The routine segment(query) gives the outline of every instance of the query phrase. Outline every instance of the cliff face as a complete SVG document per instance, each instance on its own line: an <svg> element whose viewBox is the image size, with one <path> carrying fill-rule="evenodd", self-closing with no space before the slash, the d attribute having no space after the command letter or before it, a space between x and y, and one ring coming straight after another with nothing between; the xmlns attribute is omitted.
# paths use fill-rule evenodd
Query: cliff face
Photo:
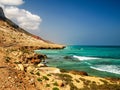
<svg viewBox="0 0 120 90"><path fill-rule="evenodd" d="M57 48L60 49L65 47L63 46L58 44L54 44L45 40L38 36L32 34L19 27L19 26L7 18L6 18L2 8L0 6L0 46L5 47L10 47L15 46L15 47L17 46L30 48L39 49L43 48L46 49L53 49Z"/></svg>
<svg viewBox="0 0 120 90"><path fill-rule="evenodd" d="M5 15L2 8L0 6L0 19L5 19Z"/></svg>

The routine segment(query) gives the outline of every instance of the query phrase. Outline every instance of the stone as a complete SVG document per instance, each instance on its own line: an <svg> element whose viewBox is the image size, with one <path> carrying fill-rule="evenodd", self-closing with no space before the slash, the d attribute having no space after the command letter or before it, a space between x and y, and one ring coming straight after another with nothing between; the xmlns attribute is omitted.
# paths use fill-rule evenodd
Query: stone
<svg viewBox="0 0 120 90"><path fill-rule="evenodd" d="M29 72L34 71L35 67L33 66L28 66L26 71Z"/></svg>
<svg viewBox="0 0 120 90"><path fill-rule="evenodd" d="M0 19L2 19L2 20L6 18L2 8L0 6Z"/></svg>
<svg viewBox="0 0 120 90"><path fill-rule="evenodd" d="M22 64L18 64L18 70L24 71L24 66Z"/></svg>

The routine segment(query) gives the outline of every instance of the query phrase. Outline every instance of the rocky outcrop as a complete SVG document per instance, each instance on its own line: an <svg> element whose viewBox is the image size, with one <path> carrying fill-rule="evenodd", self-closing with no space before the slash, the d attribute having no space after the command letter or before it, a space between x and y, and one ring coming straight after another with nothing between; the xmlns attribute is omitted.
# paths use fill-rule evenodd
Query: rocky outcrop
<svg viewBox="0 0 120 90"><path fill-rule="evenodd" d="M6 18L2 8L0 6L0 19L5 20L5 18Z"/></svg>
<svg viewBox="0 0 120 90"><path fill-rule="evenodd" d="M36 65L37 64L42 63L40 62L45 62L45 59L48 57L46 55L34 54L34 56L29 57L26 59L32 61L30 62Z"/></svg>
<svg viewBox="0 0 120 90"><path fill-rule="evenodd" d="M81 75L88 76L88 74L84 71L83 71L72 70L68 72L76 75Z"/></svg>

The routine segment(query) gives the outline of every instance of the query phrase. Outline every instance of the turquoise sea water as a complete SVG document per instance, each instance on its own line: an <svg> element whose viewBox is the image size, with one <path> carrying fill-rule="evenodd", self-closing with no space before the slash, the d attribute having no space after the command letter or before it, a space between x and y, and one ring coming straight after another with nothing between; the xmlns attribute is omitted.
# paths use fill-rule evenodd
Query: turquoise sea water
<svg viewBox="0 0 120 90"><path fill-rule="evenodd" d="M85 71L90 75L94 76L109 77L120 77L120 46L84 46L75 45L71 46L67 46L65 49L59 50L37 50L34 52L46 54L48 56L47 63L48 66L52 66L64 69L70 70L74 70Z"/></svg>

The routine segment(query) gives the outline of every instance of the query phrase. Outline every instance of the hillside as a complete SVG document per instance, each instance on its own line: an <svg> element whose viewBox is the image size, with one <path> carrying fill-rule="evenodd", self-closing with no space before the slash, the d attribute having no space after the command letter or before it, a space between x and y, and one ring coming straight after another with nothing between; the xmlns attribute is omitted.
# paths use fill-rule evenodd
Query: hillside
<svg viewBox="0 0 120 90"><path fill-rule="evenodd" d="M19 47L23 46L21 47L25 46L29 47L29 46L35 49L44 49L42 48L47 49L60 49L65 47L63 45L55 44L43 39L40 37L32 34L19 27L19 26L7 18L6 18L2 9L1 7L0 9L0 46L6 47L19 46Z"/></svg>

